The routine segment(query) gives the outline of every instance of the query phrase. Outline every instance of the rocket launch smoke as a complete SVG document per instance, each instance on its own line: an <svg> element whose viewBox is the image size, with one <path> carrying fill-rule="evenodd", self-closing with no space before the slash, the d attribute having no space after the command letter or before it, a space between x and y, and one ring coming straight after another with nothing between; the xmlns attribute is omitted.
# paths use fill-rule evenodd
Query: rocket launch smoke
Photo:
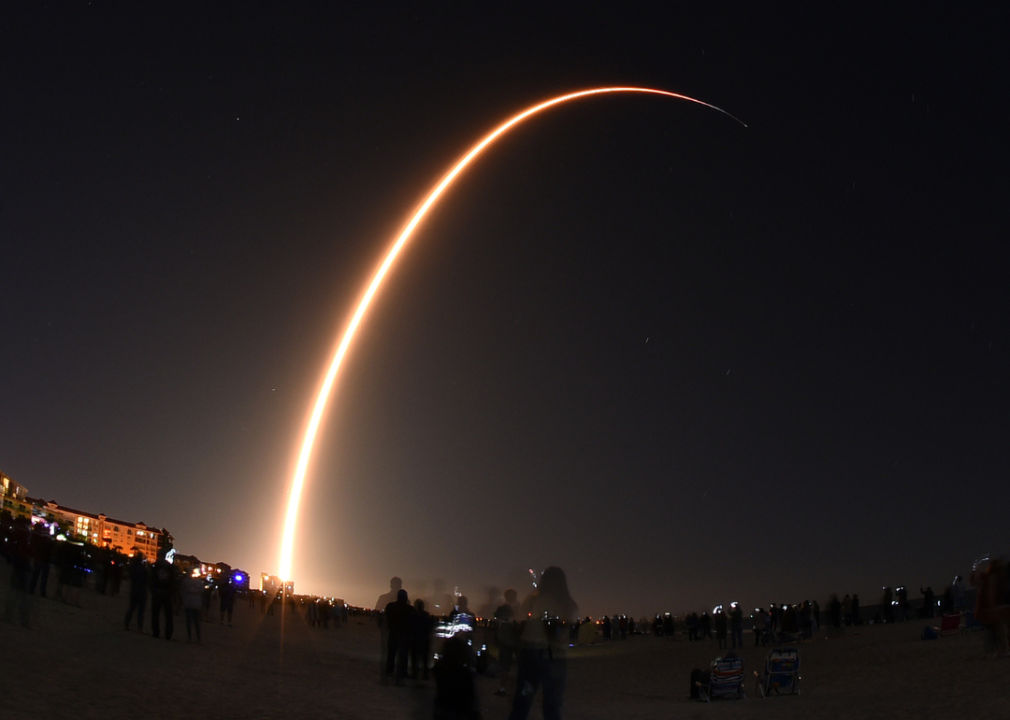
<svg viewBox="0 0 1010 720"><path fill-rule="evenodd" d="M291 580L293 547L300 501L316 435L342 361L371 301L400 252L428 212L456 179L485 149L507 132L529 118L552 107L578 99L600 95L620 93L643 93L683 100L705 106L730 117L746 127L744 123L720 108L688 96L656 89L637 87L605 87L579 91L555 97L537 104L508 119L485 136L455 163L430 192L396 238L360 299L355 311L340 340L316 398L302 444L290 489L281 545L280 577L286 581Z"/></svg>

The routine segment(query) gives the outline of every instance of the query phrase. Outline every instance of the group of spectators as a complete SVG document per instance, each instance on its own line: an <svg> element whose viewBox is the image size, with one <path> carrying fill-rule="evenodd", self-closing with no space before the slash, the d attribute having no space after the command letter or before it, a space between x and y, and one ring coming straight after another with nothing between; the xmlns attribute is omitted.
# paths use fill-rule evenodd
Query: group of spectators
<svg viewBox="0 0 1010 720"><path fill-rule="evenodd" d="M115 596L119 593L126 556L110 549L75 543L56 541L44 524L39 523L32 526L26 517L13 518L6 512L0 520L0 552L11 567L10 592L5 603L4 616L7 621L14 621L15 615L22 626L30 628L34 597L51 598L73 605L79 604L79 592L91 579L96 592ZM51 587L51 576L55 568L56 590Z"/></svg>
<svg viewBox="0 0 1010 720"><path fill-rule="evenodd" d="M399 577L391 579L391 592L379 597L377 604L385 657L382 667L383 678L400 686L407 676L408 655L411 659L410 677L423 680L427 677L431 637L436 634L443 639L437 661L432 669L436 684L433 715L438 720L472 720L479 717L473 678L476 672L497 675L501 684L495 695L506 696L513 661L517 667L510 720L526 720L537 694L541 694L544 718L559 717L567 671L566 652L571 639L585 623L578 618L577 607L568 590L566 577L560 568L552 567L545 570L533 592L520 604L515 589L507 589L496 608L493 602L483 608L480 622L470 610L465 596L458 595L451 609L435 618L425 610L425 601L418 599L412 605ZM483 645L474 641L478 625L492 634L499 655L493 666L481 663L481 656L487 657Z"/></svg>

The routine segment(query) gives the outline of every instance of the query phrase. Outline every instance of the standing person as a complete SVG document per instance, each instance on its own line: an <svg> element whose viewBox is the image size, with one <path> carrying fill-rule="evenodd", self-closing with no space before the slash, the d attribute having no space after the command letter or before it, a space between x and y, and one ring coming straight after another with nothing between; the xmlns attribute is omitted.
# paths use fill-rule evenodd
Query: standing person
<svg viewBox="0 0 1010 720"><path fill-rule="evenodd" d="M407 672L407 664L411 624L411 618L415 610L409 603L407 591L401 588L397 594L397 601L388 603L385 607L385 620L388 633L387 644L387 658L385 671L387 678L393 678L395 669L395 684L402 684Z"/></svg>
<svg viewBox="0 0 1010 720"><path fill-rule="evenodd" d="M411 670L411 677L415 680L428 680L429 662L431 655L431 637L433 625L431 615L425 609L425 602L419 598L414 601L414 613L410 616L409 625L409 635Z"/></svg>
<svg viewBox="0 0 1010 720"><path fill-rule="evenodd" d="M898 604L898 621L903 622L908 620L908 616L909 604L907 596L908 592L906 586L898 586L896 593Z"/></svg>
<svg viewBox="0 0 1010 720"><path fill-rule="evenodd" d="M218 590L219 596L220 620L220 624L224 624L226 617L228 626L232 627L235 594L237 589L234 578L230 572L219 586Z"/></svg>
<svg viewBox="0 0 1010 720"><path fill-rule="evenodd" d="M838 599L836 594L832 594L829 602L828 611L830 625L835 629L839 629L842 624L842 603Z"/></svg>
<svg viewBox="0 0 1010 720"><path fill-rule="evenodd" d="M714 618L715 633L718 649L726 649L727 623L727 618L721 605L714 610L713 618Z"/></svg>
<svg viewBox="0 0 1010 720"><path fill-rule="evenodd" d="M31 609L31 596L29 590L32 563L31 532L25 517L17 517L14 522L7 539L6 551L12 567L10 578L10 587L5 604L4 618L8 622L12 622L16 613L22 626L30 629Z"/></svg>
<svg viewBox="0 0 1010 720"><path fill-rule="evenodd" d="M158 559L152 569L150 586L151 592L151 610L152 636L158 639L160 635L160 627L159 623L161 612L164 611L165 619L165 639L170 641L173 633L174 625L172 604L176 588L176 578L174 565L169 558L169 552L174 556L174 552L163 549L158 551Z"/></svg>
<svg viewBox="0 0 1010 720"><path fill-rule="evenodd" d="M768 616L762 608L756 608L754 617L755 648L765 643L766 632L768 629Z"/></svg>
<svg viewBox="0 0 1010 720"><path fill-rule="evenodd" d="M53 541L50 535L46 530L44 524L40 523L33 528L31 539L32 561L32 570L28 593L33 594L38 583L40 588L39 597L46 597L47 584L52 558L52 551Z"/></svg>
<svg viewBox="0 0 1010 720"><path fill-rule="evenodd" d="M504 594L504 603L497 608L493 615L496 623L495 630L495 638L498 649L498 653L500 673L500 688L495 694L501 696L506 695L506 689L512 664L518 649L518 616L519 604L517 600L517 591L513 588L508 588Z"/></svg>
<svg viewBox="0 0 1010 720"><path fill-rule="evenodd" d="M969 581L977 590L975 613L975 619L985 627L985 652L991 657L1005 656L1010 655L1007 643L1007 609L1008 589L1006 569L1001 559L976 561ZM980 565L987 561L985 568L979 569Z"/></svg>
<svg viewBox="0 0 1010 720"><path fill-rule="evenodd" d="M935 597L933 592L931 586L927 586L925 589L921 588L919 589L923 596L923 616L927 618L932 618L934 615L935 603L934 599Z"/></svg>
<svg viewBox="0 0 1010 720"><path fill-rule="evenodd" d="M543 720L559 720L567 673L566 660L567 640L562 622L574 620L578 615L577 605L570 595L565 574L559 567L549 567L543 572L538 588L521 604L519 616L526 619L520 632L517 684L509 720L525 720L528 716L538 688L543 685Z"/></svg>
<svg viewBox="0 0 1010 720"><path fill-rule="evenodd" d="M184 576L181 582L182 603L185 615L186 622L187 642L192 642L193 629L195 628L196 642L201 644L200 613L202 607L203 581L198 568L194 568L191 572Z"/></svg>
<svg viewBox="0 0 1010 720"><path fill-rule="evenodd" d="M893 590L889 587L884 587L881 603L884 613L884 622L889 623L894 623L895 621L894 608L892 604L893 600Z"/></svg>
<svg viewBox="0 0 1010 720"><path fill-rule="evenodd" d="M701 615L699 625L700 623L700 629L701 639L712 639L712 633L711 629L712 625L711 617L706 611Z"/></svg>
<svg viewBox="0 0 1010 720"><path fill-rule="evenodd" d="M957 612L961 612L967 607L966 602L965 583L963 578L961 575L957 575L954 580L953 585L953 590L954 610Z"/></svg>
<svg viewBox="0 0 1010 720"><path fill-rule="evenodd" d="M437 690L434 702L433 720L480 720L480 713L475 709L476 699L476 691L473 676L468 665L470 648L461 637L455 636L446 640L443 646L441 657L435 665L433 672L435 676Z"/></svg>
<svg viewBox="0 0 1010 720"><path fill-rule="evenodd" d="M143 633L143 622L148 593L149 575L149 570L142 555L137 551L131 559L127 569L130 581L130 596L129 605L124 622L124 629L129 629L131 619L135 611L137 615L137 630Z"/></svg>
<svg viewBox="0 0 1010 720"><path fill-rule="evenodd" d="M398 593L402 588L402 579L394 575L389 581L390 591L379 596L377 600L375 608L377 612L376 617L380 631L380 681L384 683L389 679L386 667L388 659L387 654L389 643L388 624L384 609L391 603L396 601Z"/></svg>
<svg viewBox="0 0 1010 720"><path fill-rule="evenodd" d="M731 648L743 648L742 632L743 630L743 614L738 602L731 602L730 618Z"/></svg>
<svg viewBox="0 0 1010 720"><path fill-rule="evenodd" d="M805 600L800 606L799 613L799 626L801 634L804 638L808 639L812 637L812 608L809 600Z"/></svg>
<svg viewBox="0 0 1010 720"><path fill-rule="evenodd" d="M699 622L697 613L692 612L687 615L685 622L688 632L688 641L694 641L698 639L698 622Z"/></svg>

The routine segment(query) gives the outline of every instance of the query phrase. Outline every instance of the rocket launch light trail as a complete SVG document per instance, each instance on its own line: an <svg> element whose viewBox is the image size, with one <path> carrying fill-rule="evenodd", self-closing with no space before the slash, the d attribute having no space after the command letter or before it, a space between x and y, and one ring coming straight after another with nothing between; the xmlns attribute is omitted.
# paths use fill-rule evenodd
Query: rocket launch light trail
<svg viewBox="0 0 1010 720"><path fill-rule="evenodd" d="M509 119L487 134L456 162L429 193L399 234L364 292L350 321L343 334L317 396L302 445L291 485L282 538L280 565L280 576L285 582L290 581L294 538L301 495L317 432L343 358L372 299L401 250L427 213L459 175L489 146L505 133L525 120L549 108L577 99L598 95L620 93L642 93L663 96L695 103L715 110L735 120L745 127L744 123L720 108L688 96L657 89L638 87L605 87L584 90L555 97L532 106Z"/></svg>

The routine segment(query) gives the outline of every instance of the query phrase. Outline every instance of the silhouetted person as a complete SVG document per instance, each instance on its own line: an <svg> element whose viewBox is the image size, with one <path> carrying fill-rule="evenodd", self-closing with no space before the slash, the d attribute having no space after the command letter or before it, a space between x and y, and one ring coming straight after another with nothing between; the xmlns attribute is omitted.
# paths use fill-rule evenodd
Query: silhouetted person
<svg viewBox="0 0 1010 720"><path fill-rule="evenodd" d="M759 608L755 610L754 619L755 647L766 644L766 635L769 629L769 616L763 609Z"/></svg>
<svg viewBox="0 0 1010 720"><path fill-rule="evenodd" d="M727 618L720 605L714 612L713 618L718 649L726 649L727 627Z"/></svg>
<svg viewBox="0 0 1010 720"><path fill-rule="evenodd" d="M898 604L898 620L903 622L908 619L908 614L909 606L907 594L908 592L904 586L899 586L896 592Z"/></svg>
<svg viewBox="0 0 1010 720"><path fill-rule="evenodd" d="M895 619L893 604L893 590L889 587L885 587L883 590L882 603L884 614L884 621L887 623L893 623Z"/></svg>
<svg viewBox="0 0 1010 720"><path fill-rule="evenodd" d="M812 605L808 599L801 604L799 612L799 624L801 633L804 638L812 638Z"/></svg>
<svg viewBox="0 0 1010 720"><path fill-rule="evenodd" d="M685 624L688 631L688 641L694 641L699 639L698 634L698 629L699 621L697 613L693 612L687 615L685 619Z"/></svg>
<svg viewBox="0 0 1010 720"><path fill-rule="evenodd" d="M858 594L853 594L852 599L852 618L853 624L857 626L861 624L860 609L860 602Z"/></svg>
<svg viewBox="0 0 1010 720"><path fill-rule="evenodd" d="M699 619L699 627L701 639L712 639L712 624L711 617L707 612L703 612Z"/></svg>
<svg viewBox="0 0 1010 720"><path fill-rule="evenodd" d="M923 596L923 616L927 618L932 618L934 615L935 599L931 586L927 586L925 589L921 588L919 589Z"/></svg>
<svg viewBox="0 0 1010 720"><path fill-rule="evenodd" d="M743 648L742 634L743 630L743 613L737 602L731 604L731 610L729 615L729 619L731 639L731 648Z"/></svg>
<svg viewBox="0 0 1010 720"><path fill-rule="evenodd" d="M1001 559L993 558L982 568L974 567L970 579L971 584L977 589L975 612L975 619L985 627L985 642L986 652L992 657L1008 654L1007 622L1008 582L1006 568Z"/></svg>
<svg viewBox="0 0 1010 720"><path fill-rule="evenodd" d="M110 592L113 597L117 597L119 594L124 569L122 559L122 555L114 552L111 564L111 570L110 579L111 587Z"/></svg>
<svg viewBox="0 0 1010 720"><path fill-rule="evenodd" d="M235 595L237 590L234 579L230 571L225 579L223 579L218 588L219 598L220 620L220 624L224 624L226 617L228 626L232 626L234 603Z"/></svg>
<svg viewBox="0 0 1010 720"><path fill-rule="evenodd" d="M461 615L474 616L468 605L468 598L464 595L460 595L457 599L456 604L453 609L449 614L450 620Z"/></svg>
<svg viewBox="0 0 1010 720"><path fill-rule="evenodd" d="M187 641L191 642L195 630L197 644L201 642L200 617L204 582L196 568L182 577L181 584L182 605L184 610L186 623Z"/></svg>
<svg viewBox="0 0 1010 720"><path fill-rule="evenodd" d="M468 666L470 648L461 637L453 637L446 640L443 645L441 657L436 663L433 670L437 687L434 703L434 720L479 720L480 715L475 708L476 696L473 677Z"/></svg>
<svg viewBox="0 0 1010 720"><path fill-rule="evenodd" d="M495 695L505 695L510 672L512 664L518 650L519 630L517 592L514 588L508 588L504 594L504 603L495 610L494 617L496 623L495 630L495 640L498 650L500 688Z"/></svg>
<svg viewBox="0 0 1010 720"><path fill-rule="evenodd" d="M578 618L577 606L569 592L565 575L559 567L549 567L543 572L538 588L521 604L519 616L526 619L521 629L516 691L509 720L525 720L528 716L538 688L543 687L543 720L559 720L567 674L566 653L568 642L562 623Z"/></svg>
<svg viewBox="0 0 1010 720"><path fill-rule="evenodd" d="M388 604L396 601L398 592L402 589L402 579L394 575L390 580L390 591L379 596L375 608L380 613L376 616L380 631L380 676L383 683L388 677L386 670L389 639L387 620L384 611Z"/></svg>
<svg viewBox="0 0 1010 720"><path fill-rule="evenodd" d="M795 635L799 633L799 623L797 615L797 607L791 604L782 609L781 618L781 628L783 633Z"/></svg>
<svg viewBox="0 0 1010 720"><path fill-rule="evenodd" d="M53 541L43 524L39 523L33 529L31 537L32 571L28 592L33 594L38 584L40 597L46 597L47 585L53 549Z"/></svg>
<svg viewBox="0 0 1010 720"><path fill-rule="evenodd" d="M411 665L411 678L416 679L427 680L428 676L432 628L432 617L425 609L425 604L423 600L417 598L414 603L414 611L409 620L409 641Z"/></svg>
<svg viewBox="0 0 1010 720"><path fill-rule="evenodd" d="M160 635L160 615L164 611L165 619L165 640L171 640L174 627L172 602L176 588L176 577L174 565L166 559L166 549L158 551L158 559L152 569L150 586L151 592L151 610L152 636L157 639Z"/></svg>
<svg viewBox="0 0 1010 720"><path fill-rule="evenodd" d="M144 611L147 603L149 579L149 570L142 555L138 552L131 559L127 568L130 581L130 595L129 606L125 616L124 628L128 630L132 616L136 611L137 619L137 630L143 632Z"/></svg>
<svg viewBox="0 0 1010 720"><path fill-rule="evenodd" d="M31 572L32 557L31 548L31 534L26 517L18 517L13 522L8 536L5 550L12 565L10 580L10 589L7 596L4 615L7 622L12 622L16 613L21 625L26 628L30 628L31 605L31 596L28 592Z"/></svg>
<svg viewBox="0 0 1010 720"><path fill-rule="evenodd" d="M388 603L385 607L385 622L388 634L387 641L387 650L386 673L387 677L395 677L397 684L401 683L406 675L411 625L411 618L415 609L409 604L407 590L399 589L396 601Z"/></svg>
<svg viewBox="0 0 1010 720"><path fill-rule="evenodd" d="M961 575L957 575L954 580L952 589L953 595L954 607L955 611L959 611L963 610L967 607L966 600L965 585L963 577Z"/></svg>
<svg viewBox="0 0 1010 720"><path fill-rule="evenodd" d="M832 594L828 608L829 624L835 629L839 629L842 624L842 604L835 594Z"/></svg>

